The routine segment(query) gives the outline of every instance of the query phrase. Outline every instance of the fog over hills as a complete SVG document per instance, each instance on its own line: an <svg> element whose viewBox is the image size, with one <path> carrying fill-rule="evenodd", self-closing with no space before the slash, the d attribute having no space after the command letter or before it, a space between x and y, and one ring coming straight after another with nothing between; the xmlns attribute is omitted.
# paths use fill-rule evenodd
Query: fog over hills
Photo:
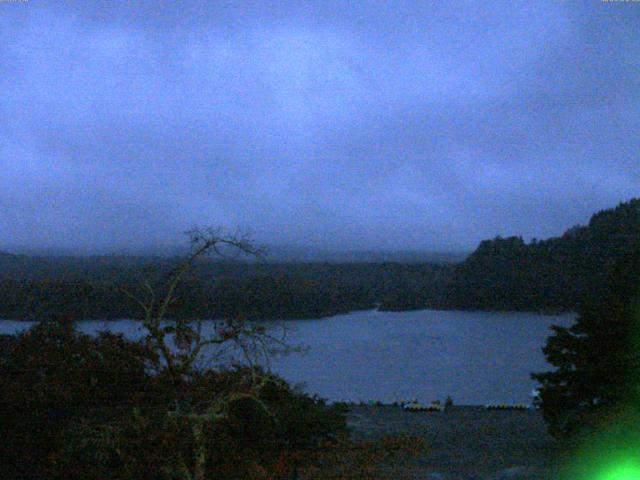
<svg viewBox="0 0 640 480"><path fill-rule="evenodd" d="M342 250L320 249L292 246L272 246L266 245L264 249L266 253L263 259L269 262L321 262L344 263L390 262L409 263L453 263L463 261L470 252L458 251L442 252L423 250ZM106 255L108 256L169 257L181 256L188 252L188 247L177 245L150 245L146 247L129 247L96 249L60 248L44 248L21 246L0 246L0 255L5 254L24 255L40 257L81 256L81 257ZM239 257L239 261L252 261L251 257Z"/></svg>

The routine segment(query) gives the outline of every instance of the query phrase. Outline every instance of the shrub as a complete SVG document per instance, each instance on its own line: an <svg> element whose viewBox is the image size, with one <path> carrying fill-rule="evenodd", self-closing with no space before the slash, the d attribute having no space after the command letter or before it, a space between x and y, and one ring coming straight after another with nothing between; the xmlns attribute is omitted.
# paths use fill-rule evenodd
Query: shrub
<svg viewBox="0 0 640 480"><path fill-rule="evenodd" d="M3 436L0 451L4 478L124 479L191 478L275 478L288 476L302 464L306 454L322 442L334 441L345 428L344 408L327 406L323 400L296 391L281 379L255 368L198 371L179 380L159 367L156 356L142 344L129 341L118 335L102 334L95 338L77 332L70 323L43 323L11 340L5 339L0 361L0 391L3 401L0 413L0 432Z"/></svg>

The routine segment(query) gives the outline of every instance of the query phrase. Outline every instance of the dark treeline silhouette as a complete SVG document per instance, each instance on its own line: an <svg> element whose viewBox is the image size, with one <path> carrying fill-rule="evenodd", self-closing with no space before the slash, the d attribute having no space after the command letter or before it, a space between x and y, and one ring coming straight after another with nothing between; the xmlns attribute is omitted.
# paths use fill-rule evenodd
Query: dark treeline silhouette
<svg viewBox="0 0 640 480"><path fill-rule="evenodd" d="M637 439L640 434L638 427L640 391L640 264L640 241L632 252L623 256L605 282L600 294L587 300L580 306L576 323L570 328L555 326L544 349L548 362L555 367L554 371L534 374L533 378L541 383L540 402L551 433L559 437L568 437L583 433L587 430L601 427L608 422L619 421L633 425L633 434Z"/></svg>
<svg viewBox="0 0 640 480"><path fill-rule="evenodd" d="M580 306L575 324L568 328L555 326L543 350L552 371L531 374L540 384L537 402L547 423L548 431L558 439L558 457L563 458L562 468L554 478L572 479L592 477L594 472L602 472L602 478L638 478L636 464L630 463L638 458L640 438L640 241L633 250L620 258L612 273L606 280L599 294L584 301Z"/></svg>
<svg viewBox="0 0 640 480"><path fill-rule="evenodd" d="M224 262L205 259L196 263L190 276L180 285L176 302L172 305L170 313L179 317L213 318L243 317L253 319L319 318L361 309L370 309L383 302L396 302L410 291L416 293L410 298L421 298L450 271L451 266L444 264L350 263L339 264L321 263L270 263ZM168 274L178 262L178 258L109 256L89 257L34 257L18 255L0 255L0 318L27 320L49 318L65 315L79 319L102 319L139 318L139 307L120 291L122 286L130 291L142 293L142 281L151 275L158 278ZM403 300L404 307L418 307Z"/></svg>
<svg viewBox="0 0 640 480"><path fill-rule="evenodd" d="M593 215L588 225L570 228L560 237L525 243L521 237L497 238L481 242L477 249L463 262L457 265L438 281L418 291L405 291L401 297L384 302L383 308L390 310L413 308L463 309L472 310L575 311L584 300L601 294L603 286L618 260L628 253L640 236L640 199L635 199L611 209L601 211Z"/></svg>
<svg viewBox="0 0 640 480"><path fill-rule="evenodd" d="M397 311L427 308L439 309L560 312L577 310L583 300L599 295L617 260L627 253L640 235L640 200L636 199L594 214L588 225L572 227L559 237L527 243L520 237L497 238L481 242L477 249L462 263L341 263L313 262L307 263L239 262L204 259L195 265L193 273L182 286L172 312L186 317L219 318L234 316L269 319L318 318L380 305L381 310ZM119 291L116 285L133 289L140 288L140 281L152 272L160 276L171 271L179 259L162 257L97 256L91 257L35 257L0 253L0 318L31 319L63 314L78 318L106 319L136 318L137 307Z"/></svg>

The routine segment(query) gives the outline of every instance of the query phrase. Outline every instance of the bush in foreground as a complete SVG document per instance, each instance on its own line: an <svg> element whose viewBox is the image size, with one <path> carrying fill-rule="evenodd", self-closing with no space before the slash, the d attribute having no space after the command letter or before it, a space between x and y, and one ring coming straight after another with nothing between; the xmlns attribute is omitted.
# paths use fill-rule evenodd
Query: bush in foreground
<svg viewBox="0 0 640 480"><path fill-rule="evenodd" d="M177 381L164 370L157 357L146 345L126 340L122 336L105 333L96 338L77 332L71 324L43 323L14 338L5 338L0 356L0 394L3 400L0 411L2 478L128 479L195 478L286 478L318 444L335 441L345 428L344 412L292 389L283 380L254 368L198 371Z"/></svg>

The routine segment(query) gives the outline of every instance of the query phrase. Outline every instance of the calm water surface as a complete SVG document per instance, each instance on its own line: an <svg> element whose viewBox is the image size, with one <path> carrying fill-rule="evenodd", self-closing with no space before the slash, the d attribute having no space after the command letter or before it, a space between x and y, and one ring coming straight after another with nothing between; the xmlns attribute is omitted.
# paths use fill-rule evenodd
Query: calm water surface
<svg viewBox="0 0 640 480"><path fill-rule="evenodd" d="M332 400L379 400L386 402L414 397L426 402L451 395L457 404L482 404L492 402L531 402L530 393L536 386L529 373L549 369L541 350L549 333L550 325L571 326L576 315L546 316L528 313L502 313L439 311L424 310L409 312L390 312L364 311L317 320L292 320L286 322L288 343L309 346L307 351L273 359L271 368L292 383L304 383L307 391ZM129 320L110 321L83 321L78 328L88 334L107 329L134 339L142 335L139 322ZM30 327L27 322L0 321L0 333L13 333Z"/></svg>

